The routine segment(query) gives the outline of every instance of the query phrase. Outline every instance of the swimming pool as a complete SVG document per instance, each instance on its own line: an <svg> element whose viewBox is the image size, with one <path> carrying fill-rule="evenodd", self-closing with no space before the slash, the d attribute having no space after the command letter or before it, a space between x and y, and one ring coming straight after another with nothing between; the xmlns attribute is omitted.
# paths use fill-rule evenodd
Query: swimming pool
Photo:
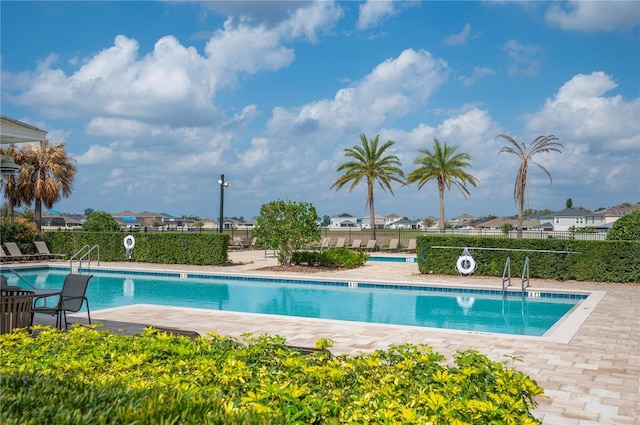
<svg viewBox="0 0 640 425"><path fill-rule="evenodd" d="M190 273L161 273L106 270L101 271L92 270L93 277L87 293L92 311L135 304L149 304L210 309L217 310L363 322L403 325L534 336L541 336L587 295L579 294L537 293L526 297L513 293L505 297L500 291L464 289L407 285L297 279L272 279L260 277L207 275ZM68 269L60 268L20 270L21 275L38 289L60 288ZM6 274L10 284L20 284L16 276Z"/></svg>

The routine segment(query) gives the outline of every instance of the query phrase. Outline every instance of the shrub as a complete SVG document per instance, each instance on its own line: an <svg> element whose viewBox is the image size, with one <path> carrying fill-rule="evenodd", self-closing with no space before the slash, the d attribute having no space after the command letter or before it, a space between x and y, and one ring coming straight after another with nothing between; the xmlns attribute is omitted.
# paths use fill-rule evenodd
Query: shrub
<svg viewBox="0 0 640 425"><path fill-rule="evenodd" d="M224 424L458 423L473 424L502 423L534 424L540 422L529 413L542 389L529 376L472 350L457 353L451 365L446 365L444 357L425 345L401 345L367 354L333 356L326 348L331 344L325 340L317 341L318 352L306 355L287 346L285 339L277 336L245 337L240 340L211 333L209 338L189 338L148 330L142 335L118 335L86 327L76 327L67 333L40 327L35 337L23 330L0 336L0 416L6 424L63 423L209 423Z"/></svg>
<svg viewBox="0 0 640 425"><path fill-rule="evenodd" d="M94 232L107 232L120 231L120 227L116 220L109 214L105 212L101 211L94 211L86 217L86 221L82 225L83 231Z"/></svg>
<svg viewBox="0 0 640 425"><path fill-rule="evenodd" d="M369 256L366 252L353 251L345 248L332 248L325 251L299 251L293 254L291 264L329 267L336 267L355 268L365 263Z"/></svg>
<svg viewBox="0 0 640 425"><path fill-rule="evenodd" d="M5 219L0 220L0 240L2 243L7 242L15 242L23 253L34 253L34 248L33 243L37 238L39 234L36 223L30 220L23 218L19 218L12 222Z"/></svg>
<svg viewBox="0 0 640 425"><path fill-rule="evenodd" d="M616 220L607 234L607 240L640 240L640 210L638 210L625 215L617 220Z"/></svg>

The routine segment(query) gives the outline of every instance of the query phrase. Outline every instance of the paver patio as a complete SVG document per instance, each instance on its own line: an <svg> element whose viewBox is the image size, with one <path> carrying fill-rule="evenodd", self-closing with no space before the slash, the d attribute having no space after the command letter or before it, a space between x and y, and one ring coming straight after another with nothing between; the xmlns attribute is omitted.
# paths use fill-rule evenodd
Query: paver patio
<svg viewBox="0 0 640 425"><path fill-rule="evenodd" d="M640 285L537 281L531 280L533 290L585 291L600 294L596 301L578 306L571 319L576 322L550 337L527 337L403 326L373 324L208 310L146 305L131 306L91 312L94 322L101 322L105 328L122 333L139 332L147 325L195 330L203 335L210 331L238 337L247 331L257 335L265 333L282 335L291 345L312 346L319 337L334 340L333 353L354 353L384 348L390 344L426 343L450 360L457 350L475 349L496 361L505 361L505 355L521 358L513 366L527 373L545 389L546 396L538 399L539 405L533 413L547 425L640 424ZM416 263L370 263L357 269L314 274L309 277L351 281L404 282L418 284L501 288L501 279L451 277L419 275ZM284 278L298 276L257 270L276 263L275 259L258 250L230 252L230 259L237 265L220 267L171 265L165 266L131 263L102 263L99 268L159 269L184 272L275 275ZM37 324L49 321L48 317L36 317ZM75 320L86 320L86 315L79 314Z"/></svg>

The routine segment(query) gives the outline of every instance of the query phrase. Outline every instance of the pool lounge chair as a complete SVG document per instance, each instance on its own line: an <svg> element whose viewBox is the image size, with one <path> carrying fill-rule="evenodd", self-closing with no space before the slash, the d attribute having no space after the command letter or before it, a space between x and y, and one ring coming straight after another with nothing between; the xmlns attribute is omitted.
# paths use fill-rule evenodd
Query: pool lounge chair
<svg viewBox="0 0 640 425"><path fill-rule="evenodd" d="M345 248L345 244L346 238L342 237L340 238L338 238L335 248Z"/></svg>
<svg viewBox="0 0 640 425"><path fill-rule="evenodd" d="M46 306L37 306L38 300L46 297L37 297L34 301L34 306L31 313L42 313L56 315L56 327L62 330L62 319L64 318L65 329L68 328L67 312L76 313L81 310L83 304L86 304L88 323L91 324L89 304L86 294L88 284L93 275L85 275L69 273L65 278L58 302L55 307Z"/></svg>
<svg viewBox="0 0 640 425"><path fill-rule="evenodd" d="M330 248L331 246L331 238L323 238L322 242L319 248L320 251L322 251Z"/></svg>
<svg viewBox="0 0 640 425"><path fill-rule="evenodd" d="M23 254L17 244L13 242L5 242L5 246L9 252L9 255L20 261L36 261L41 259L42 255L40 254Z"/></svg>
<svg viewBox="0 0 640 425"><path fill-rule="evenodd" d="M377 246L377 241L374 239L369 239L366 246L362 249L365 251L374 252Z"/></svg>
<svg viewBox="0 0 640 425"><path fill-rule="evenodd" d="M231 239L229 246L230 249L240 249L240 250L244 249L243 242L241 237L236 236Z"/></svg>
<svg viewBox="0 0 640 425"><path fill-rule="evenodd" d="M65 254L51 253L45 241L35 241L34 244L38 252L42 257L42 259L46 260L57 259L62 259L67 256Z"/></svg>
<svg viewBox="0 0 640 425"><path fill-rule="evenodd" d="M395 238L393 239L391 239L389 245L385 250L389 252L396 252L398 251L399 243L399 239Z"/></svg>
<svg viewBox="0 0 640 425"><path fill-rule="evenodd" d="M14 258L11 256L7 255L1 245L0 247L0 261L4 263L10 263L14 261Z"/></svg>
<svg viewBox="0 0 640 425"><path fill-rule="evenodd" d="M351 246L350 245L350 249L354 250L358 250L361 249L362 242L361 239L354 239L354 240Z"/></svg>
<svg viewBox="0 0 640 425"><path fill-rule="evenodd" d="M403 252L416 252L416 239L409 239L408 246L402 249Z"/></svg>

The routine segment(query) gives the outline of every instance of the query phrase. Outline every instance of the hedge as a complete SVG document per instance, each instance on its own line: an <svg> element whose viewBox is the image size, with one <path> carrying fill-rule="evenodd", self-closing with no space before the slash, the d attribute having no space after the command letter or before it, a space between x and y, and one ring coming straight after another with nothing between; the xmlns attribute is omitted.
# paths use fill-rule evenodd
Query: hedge
<svg viewBox="0 0 640 425"><path fill-rule="evenodd" d="M417 241L417 253L418 265L420 273L457 274L456 263L464 248L468 247L478 267L473 275L490 276L502 276L507 258L510 258L512 276L522 276L526 256L529 258L529 274L530 278L606 282L640 282L640 241L607 241L536 239L509 239L448 236L418 236ZM486 251L481 248L491 248Z"/></svg>
<svg viewBox="0 0 640 425"><path fill-rule="evenodd" d="M226 264L228 260L229 235L214 233L206 234L184 233L139 233L135 234L135 246L132 252L131 261L166 264L219 265ZM92 246L99 245L100 261L128 261L124 244L124 239L127 234L120 232L49 232L43 234L51 252L66 254L69 259L86 245ZM92 252L92 260L97 259L97 252Z"/></svg>
<svg viewBox="0 0 640 425"><path fill-rule="evenodd" d="M6 425L55 424L371 424L540 424L530 411L543 391L532 378L505 363L519 360L509 356L504 363L490 361L486 356L472 350L457 353L451 363L426 345L400 345L366 354L333 356L328 349L331 342L319 339L316 352L305 355L287 346L284 338L276 336L244 337L240 340L211 333L208 338L177 336L149 329L142 335L118 335L88 327L77 327L65 333L50 328L38 330L35 337L23 330L0 336L0 416Z"/></svg>

